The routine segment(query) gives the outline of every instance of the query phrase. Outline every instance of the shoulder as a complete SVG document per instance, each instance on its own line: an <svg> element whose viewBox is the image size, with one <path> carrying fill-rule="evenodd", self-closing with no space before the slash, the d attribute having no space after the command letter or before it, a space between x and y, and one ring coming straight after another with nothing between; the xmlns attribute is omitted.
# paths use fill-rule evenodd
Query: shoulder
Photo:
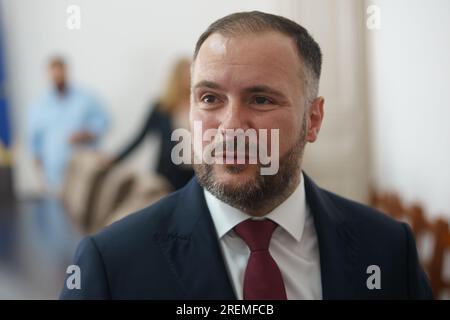
<svg viewBox="0 0 450 320"><path fill-rule="evenodd" d="M50 89L40 94L37 98L36 98L29 103L27 108L26 115L28 117L28 121L39 121L44 119L47 112L52 109L50 107L52 103L53 94Z"/></svg>
<svg viewBox="0 0 450 320"><path fill-rule="evenodd" d="M61 298L68 299L92 299L121 298L159 296L164 292L164 285L171 281L172 274L166 266L166 257L160 244L156 238L160 233L170 229L173 224L173 214L179 193L173 193L155 204L134 213L102 230L97 234L86 236L80 243L75 254L74 263L82 270L81 277L81 282L85 284L84 289L76 292L64 289Z"/></svg>
<svg viewBox="0 0 450 320"><path fill-rule="evenodd" d="M39 109L47 106L54 96L54 92L50 89L49 89L42 92L33 100L29 103L29 109L33 111L36 109Z"/></svg>
<svg viewBox="0 0 450 320"><path fill-rule="evenodd" d="M324 194L333 204L346 223L354 227L360 236L366 238L378 239L383 238L386 240L405 240L405 235L409 230L405 223L396 220L390 217L386 214L378 210L368 206L340 196L328 191L322 190Z"/></svg>
<svg viewBox="0 0 450 320"><path fill-rule="evenodd" d="M76 85L69 85L68 88L69 92L78 96L89 97L93 97L94 95L93 91L85 87Z"/></svg>
<svg viewBox="0 0 450 320"><path fill-rule="evenodd" d="M69 93L72 99L75 99L83 103L88 107L91 107L98 104L99 100L97 95L93 90L80 86L72 85L70 86L69 87Z"/></svg>
<svg viewBox="0 0 450 320"><path fill-rule="evenodd" d="M141 210L131 214L107 227L98 233L92 236L92 240L96 243L100 250L110 247L117 251L126 250L130 250L130 248L138 248L154 242L154 238L160 233L169 229L173 221L173 213L179 197L180 191L172 193L155 203Z"/></svg>

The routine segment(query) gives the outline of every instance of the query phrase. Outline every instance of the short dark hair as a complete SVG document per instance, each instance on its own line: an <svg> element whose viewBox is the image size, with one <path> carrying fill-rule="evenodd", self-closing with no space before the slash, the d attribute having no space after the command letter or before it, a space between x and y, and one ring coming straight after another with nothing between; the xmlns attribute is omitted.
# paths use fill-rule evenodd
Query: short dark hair
<svg viewBox="0 0 450 320"><path fill-rule="evenodd" d="M305 94L308 103L317 96L319 80L320 79L322 60L322 55L320 47L304 27L293 21L284 17L257 11L241 12L231 14L217 20L210 25L201 35L196 43L193 60L195 60L202 45L211 34L218 33L227 36L235 36L244 33L259 33L267 31L277 31L289 37L294 40L300 58L305 68L303 77L305 84Z"/></svg>

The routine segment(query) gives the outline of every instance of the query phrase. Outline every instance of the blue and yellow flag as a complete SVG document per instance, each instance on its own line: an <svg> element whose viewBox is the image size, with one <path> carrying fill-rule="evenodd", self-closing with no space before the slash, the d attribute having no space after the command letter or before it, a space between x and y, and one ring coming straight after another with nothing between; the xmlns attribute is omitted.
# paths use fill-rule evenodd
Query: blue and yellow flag
<svg viewBox="0 0 450 320"><path fill-rule="evenodd" d="M0 33L0 167L9 167L11 164L10 148L11 146L10 125L9 120L8 107L6 95L6 76L4 60L4 52L2 35Z"/></svg>
<svg viewBox="0 0 450 320"><path fill-rule="evenodd" d="M0 205L15 200L14 193L12 171L13 170L11 160L11 144L12 144L10 132L11 127L10 125L6 92L6 86L5 55L4 44L1 32L3 30L2 26L1 15L0 11Z"/></svg>

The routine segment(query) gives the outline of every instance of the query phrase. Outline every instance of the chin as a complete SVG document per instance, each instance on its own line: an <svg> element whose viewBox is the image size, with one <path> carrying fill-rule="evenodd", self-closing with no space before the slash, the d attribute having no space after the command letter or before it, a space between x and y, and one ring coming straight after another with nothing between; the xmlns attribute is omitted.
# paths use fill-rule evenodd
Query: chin
<svg viewBox="0 0 450 320"><path fill-rule="evenodd" d="M218 183L226 185L231 185L235 186L240 185L246 185L256 180L256 175L259 174L259 167L256 165L225 165L214 165L215 178Z"/></svg>

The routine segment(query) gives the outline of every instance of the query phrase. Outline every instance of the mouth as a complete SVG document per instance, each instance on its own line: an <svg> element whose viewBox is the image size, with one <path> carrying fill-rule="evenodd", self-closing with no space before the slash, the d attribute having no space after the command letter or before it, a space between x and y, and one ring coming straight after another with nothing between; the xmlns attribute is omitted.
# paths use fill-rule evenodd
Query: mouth
<svg viewBox="0 0 450 320"><path fill-rule="evenodd" d="M252 163L253 164L257 163L257 158L255 157L250 157L248 154L244 153L224 152L219 152L214 155L214 159L219 160L225 164L236 164L240 165L244 164L248 164Z"/></svg>

